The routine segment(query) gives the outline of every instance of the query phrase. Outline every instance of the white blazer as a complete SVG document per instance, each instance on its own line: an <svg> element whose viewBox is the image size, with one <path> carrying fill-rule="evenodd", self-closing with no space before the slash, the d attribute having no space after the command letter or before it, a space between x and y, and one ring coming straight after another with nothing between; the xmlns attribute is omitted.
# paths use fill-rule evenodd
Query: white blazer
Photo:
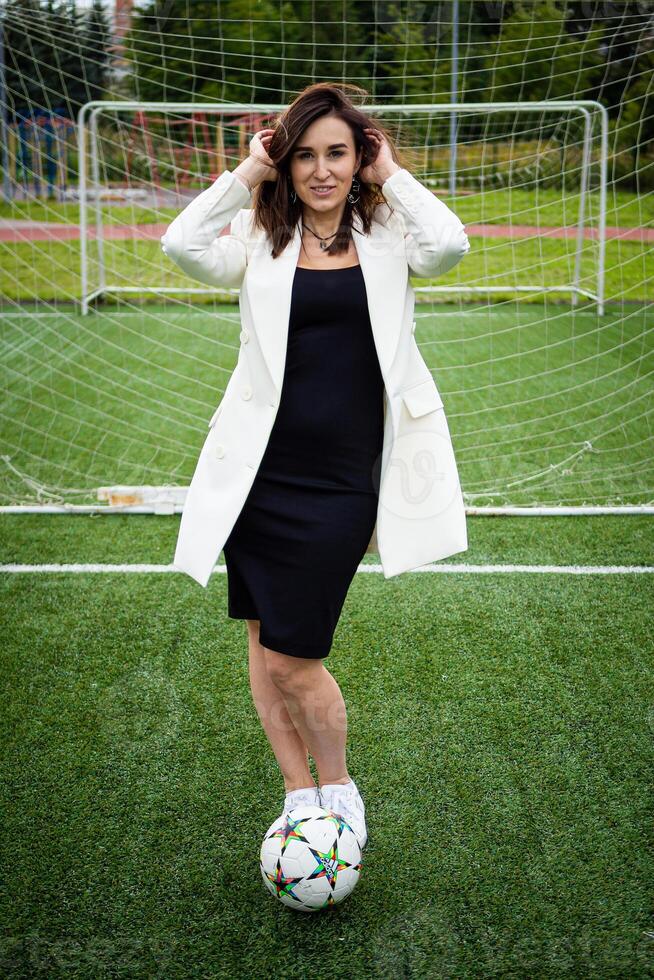
<svg viewBox="0 0 654 980"><path fill-rule="evenodd" d="M378 551L385 579L468 549L466 521L457 468L442 399L414 338L414 294L408 274L429 279L444 273L457 264L470 247L463 225L457 216L405 169L398 169L381 187L386 202L377 207L369 236L363 234L360 219L355 215L353 236L365 284L374 340L384 383L384 432L376 526L367 551ZM161 240L164 253L192 278L211 286L240 287L241 344L237 363L220 402L208 423L209 427L184 504L173 565L205 587L255 479L277 412L284 374L293 279L300 252L301 220L283 253L274 260L264 232L251 226L250 191L227 169L173 220ZM231 222L230 235L219 234Z"/></svg>

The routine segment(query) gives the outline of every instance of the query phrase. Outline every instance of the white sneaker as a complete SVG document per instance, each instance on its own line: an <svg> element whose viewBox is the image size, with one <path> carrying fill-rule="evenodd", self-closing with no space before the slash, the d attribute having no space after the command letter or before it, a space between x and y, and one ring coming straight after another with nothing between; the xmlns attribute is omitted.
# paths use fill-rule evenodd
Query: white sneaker
<svg viewBox="0 0 654 980"><path fill-rule="evenodd" d="M320 786L320 793L322 800L322 807L339 815L348 823L356 835L361 849L365 847L368 837L365 818L365 806L355 783L352 779L348 784L327 784Z"/></svg>
<svg viewBox="0 0 654 980"><path fill-rule="evenodd" d="M311 787L301 788L286 794L282 817L286 817L289 812L296 807L304 805L313 805L322 806L320 790L317 786Z"/></svg>

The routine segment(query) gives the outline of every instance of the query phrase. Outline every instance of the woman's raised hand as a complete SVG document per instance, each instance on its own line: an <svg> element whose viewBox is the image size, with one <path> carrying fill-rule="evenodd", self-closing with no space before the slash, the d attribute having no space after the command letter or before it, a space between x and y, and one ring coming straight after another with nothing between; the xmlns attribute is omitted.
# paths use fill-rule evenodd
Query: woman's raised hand
<svg viewBox="0 0 654 980"><path fill-rule="evenodd" d="M381 186L387 178L401 167L393 160L391 149L383 132L366 126L365 131L367 136L371 141L376 149L375 159L360 171L360 178L367 183L376 183Z"/></svg>
<svg viewBox="0 0 654 980"><path fill-rule="evenodd" d="M256 132L250 142L249 148L250 156L262 164L265 168L262 172L262 180L268 180L273 181L277 180L278 175L278 171L275 165L268 155L267 151L274 134L274 129L270 128L266 128Z"/></svg>

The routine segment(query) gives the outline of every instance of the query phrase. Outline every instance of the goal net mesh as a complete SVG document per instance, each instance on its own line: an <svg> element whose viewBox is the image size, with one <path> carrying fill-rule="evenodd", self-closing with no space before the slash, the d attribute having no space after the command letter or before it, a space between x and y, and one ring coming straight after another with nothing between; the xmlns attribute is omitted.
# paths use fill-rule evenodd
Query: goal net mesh
<svg viewBox="0 0 654 980"><path fill-rule="evenodd" d="M209 288L184 276L161 250L160 237L185 204L245 157L250 139L306 86L317 81L350 82L366 90L359 104L391 130L409 170L462 218L472 249L452 271L434 280L416 279L416 341L443 397L466 502L470 507L647 504L652 500L652 227L654 176L654 3L468 2L446 3L205 1L59 3L0 2L2 139L0 223L0 308L3 382L0 505L119 505L179 509L208 425L239 355L238 291Z"/></svg>

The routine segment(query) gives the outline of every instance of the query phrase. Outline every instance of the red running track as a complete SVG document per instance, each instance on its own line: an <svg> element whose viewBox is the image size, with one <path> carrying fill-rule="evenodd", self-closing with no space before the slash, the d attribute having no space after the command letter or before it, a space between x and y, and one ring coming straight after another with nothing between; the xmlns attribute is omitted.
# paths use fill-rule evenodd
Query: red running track
<svg viewBox="0 0 654 980"><path fill-rule="evenodd" d="M71 224L18 220L0 219L0 242L55 241L80 240L79 226ZM541 227L525 225L465 224L467 235L485 238L506 238L520 240L552 238L557 239L576 239L577 231L576 226L562 227ZM151 224L104 225L103 240L160 240L170 223ZM606 228L606 238L649 243L654 241L654 228L610 226ZM597 227L584 228L584 238L597 240L598 236ZM88 239L96 239L95 226L89 226Z"/></svg>

